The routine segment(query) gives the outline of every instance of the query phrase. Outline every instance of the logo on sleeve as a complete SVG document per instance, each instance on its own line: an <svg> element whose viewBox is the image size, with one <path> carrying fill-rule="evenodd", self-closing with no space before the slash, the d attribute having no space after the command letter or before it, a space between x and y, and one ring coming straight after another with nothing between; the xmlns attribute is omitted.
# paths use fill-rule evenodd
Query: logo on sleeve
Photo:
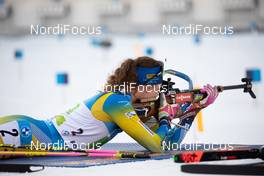
<svg viewBox="0 0 264 176"><path fill-rule="evenodd" d="M69 136L70 134L70 132L66 130L62 130L61 134L65 136Z"/></svg>
<svg viewBox="0 0 264 176"><path fill-rule="evenodd" d="M136 114L136 112L134 111L130 111L132 112L127 112L126 111L125 116L130 119L131 118L135 116Z"/></svg>
<svg viewBox="0 0 264 176"><path fill-rule="evenodd" d="M31 129L28 127L23 127L22 126L21 131L22 136L25 136L26 137L31 135Z"/></svg>

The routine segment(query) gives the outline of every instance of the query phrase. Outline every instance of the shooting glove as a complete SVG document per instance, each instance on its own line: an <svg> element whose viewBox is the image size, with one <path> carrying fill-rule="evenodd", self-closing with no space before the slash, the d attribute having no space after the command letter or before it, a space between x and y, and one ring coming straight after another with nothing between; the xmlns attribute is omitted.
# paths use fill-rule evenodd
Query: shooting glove
<svg viewBox="0 0 264 176"><path fill-rule="evenodd" d="M204 99L200 101L200 105L203 107L206 107L210 105L211 104L213 104L219 93L218 92L217 87L212 87L211 85L207 84L207 85L203 87L200 91L202 92L200 93L207 93L207 95Z"/></svg>

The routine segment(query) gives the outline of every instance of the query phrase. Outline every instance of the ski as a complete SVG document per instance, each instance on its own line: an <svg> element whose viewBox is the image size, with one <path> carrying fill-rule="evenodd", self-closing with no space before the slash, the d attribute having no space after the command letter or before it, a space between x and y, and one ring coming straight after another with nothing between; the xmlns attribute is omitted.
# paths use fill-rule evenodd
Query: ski
<svg viewBox="0 0 264 176"><path fill-rule="evenodd" d="M45 167L41 165L27 164L0 164L0 172L9 172L24 173L28 172L30 173L32 172L36 172L44 170Z"/></svg>
<svg viewBox="0 0 264 176"><path fill-rule="evenodd" d="M187 173L204 174L208 174L227 175L264 175L264 163L255 163L253 164L249 164L231 165L227 165L199 164L194 164L182 165L181 167L181 171Z"/></svg>
<svg viewBox="0 0 264 176"><path fill-rule="evenodd" d="M179 153L174 155L174 162L179 163L189 163L196 162L209 161L226 160L245 159L252 159L259 158L264 160L264 148L263 146L260 148L244 149L228 150L208 151L195 151L185 152Z"/></svg>

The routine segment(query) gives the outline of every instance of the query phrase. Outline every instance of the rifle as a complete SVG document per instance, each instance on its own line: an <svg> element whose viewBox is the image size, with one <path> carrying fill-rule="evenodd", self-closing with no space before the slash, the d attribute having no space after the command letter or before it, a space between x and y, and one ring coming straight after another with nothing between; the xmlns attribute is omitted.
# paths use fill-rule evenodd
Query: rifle
<svg viewBox="0 0 264 176"><path fill-rule="evenodd" d="M189 89L187 90L181 90L178 88L174 88L175 82L171 81L171 77L167 78L167 80L163 80L161 88L161 93L162 91L165 95L166 99L169 104L176 104L195 103L199 103L199 101L203 100L207 95L207 93L203 93L198 89L194 89L193 87L193 83L190 77L187 75L181 72L170 69L164 71L164 74L167 74L178 77L187 81L189 85ZM145 107L142 109L147 109L147 115L144 115L140 116L141 120L144 122L148 120L148 117L152 116L157 117L159 106L159 99L155 99L157 100L147 101L149 100L145 101L140 100L138 104L134 104L134 107L140 107L138 108ZM241 80L244 84L233 85L227 86L217 86L217 88L218 92L222 92L227 90L242 89L243 89L244 93L249 93L252 98L255 99L256 97L252 89L252 79L248 78L242 78ZM178 112L178 117L185 115L183 112Z"/></svg>
<svg viewBox="0 0 264 176"><path fill-rule="evenodd" d="M181 90L177 88L174 88L175 82L171 82L171 78L167 78L167 80L163 80L162 86L162 90L165 94L168 103L171 104L179 103L180 104L187 103L191 103L200 101L206 97L208 93L204 93L200 92L200 89L193 89L193 85L192 81L189 76L183 73L171 69L169 70L164 70L165 74L167 74L179 77L183 79L189 83L189 89L187 90ZM217 86L217 88L218 92L222 92L227 90L242 89L243 89L244 93L249 93L252 98L255 99L256 97L252 89L252 79L250 78L242 78L241 80L244 84L233 85L227 86Z"/></svg>

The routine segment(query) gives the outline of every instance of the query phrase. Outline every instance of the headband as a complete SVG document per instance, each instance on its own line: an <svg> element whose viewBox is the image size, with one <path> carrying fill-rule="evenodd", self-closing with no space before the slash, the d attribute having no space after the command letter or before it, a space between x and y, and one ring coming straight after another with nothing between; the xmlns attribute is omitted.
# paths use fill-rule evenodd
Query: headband
<svg viewBox="0 0 264 176"><path fill-rule="evenodd" d="M150 84L152 85L157 84L161 84L163 80L163 75L162 77L163 70L161 66L152 68L142 67L138 67L136 68L137 76L137 80L138 84L147 85L145 84Z"/></svg>

